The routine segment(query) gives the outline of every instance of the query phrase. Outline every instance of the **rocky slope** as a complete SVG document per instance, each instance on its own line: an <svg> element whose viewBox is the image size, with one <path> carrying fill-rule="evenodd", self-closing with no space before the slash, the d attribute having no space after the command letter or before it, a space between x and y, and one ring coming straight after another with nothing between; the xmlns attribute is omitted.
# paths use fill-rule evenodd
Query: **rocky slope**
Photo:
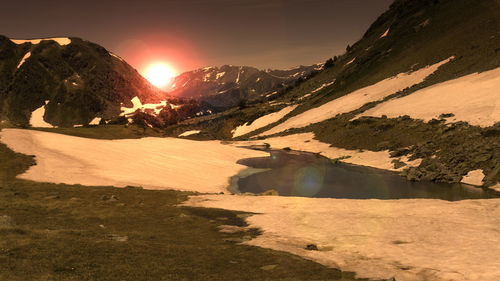
<svg viewBox="0 0 500 281"><path fill-rule="evenodd" d="M255 103L242 110L233 110L208 118L198 118L169 129L173 135L186 129L201 130L204 137L230 139L237 135L239 139L257 138L262 139L278 135L293 135L297 133L313 132L318 140L336 147L351 150L387 151L396 166L405 167L402 173L410 179L455 182L467 179L473 174L480 176L473 181L477 185L494 186L500 182L500 118L498 109L500 98L498 90L500 75L500 23L500 2L487 0L474 1L462 0L396 0L370 27L360 40L327 63L325 69L307 79L281 89L264 101ZM412 167L402 157L410 161L419 160L419 165ZM245 128L246 135L235 134Z"/></svg>
<svg viewBox="0 0 500 281"><path fill-rule="evenodd" d="M124 108L133 108L140 111L144 111L147 104L156 104L165 108L170 98L163 92L154 87L133 68L120 58L99 45L77 38L59 38L31 40L13 40L0 35L0 119L21 126L30 126L30 121L48 126L60 126L67 127L75 125L98 124L99 120L116 121L121 117ZM133 98L140 102L141 106L132 103ZM182 104L184 101L174 101ZM169 105L167 111L171 109Z"/></svg>

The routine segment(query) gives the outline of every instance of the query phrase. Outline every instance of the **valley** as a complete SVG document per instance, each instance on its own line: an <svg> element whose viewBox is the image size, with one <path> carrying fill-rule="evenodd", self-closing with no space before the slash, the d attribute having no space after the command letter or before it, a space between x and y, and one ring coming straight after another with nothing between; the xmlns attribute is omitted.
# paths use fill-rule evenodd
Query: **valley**
<svg viewBox="0 0 500 281"><path fill-rule="evenodd" d="M500 280L500 12L500 3L495 0L396 0L369 27L360 39L323 63L312 63L282 70L239 65L210 66L187 71L172 78L165 89L156 88L123 59L99 45L74 36L24 40L0 36L0 268L0 279L11 280L339 280L436 281Z"/></svg>

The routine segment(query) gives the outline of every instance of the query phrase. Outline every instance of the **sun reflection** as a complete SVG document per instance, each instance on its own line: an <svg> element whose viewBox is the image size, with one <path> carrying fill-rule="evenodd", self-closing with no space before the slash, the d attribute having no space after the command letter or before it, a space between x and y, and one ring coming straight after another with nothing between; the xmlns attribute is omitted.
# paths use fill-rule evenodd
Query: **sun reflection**
<svg viewBox="0 0 500 281"><path fill-rule="evenodd" d="M324 176L322 172L317 168L310 166L311 167L306 167L299 170L295 177L294 182L294 190L297 195L302 196L311 197L317 194L322 190L323 184Z"/></svg>

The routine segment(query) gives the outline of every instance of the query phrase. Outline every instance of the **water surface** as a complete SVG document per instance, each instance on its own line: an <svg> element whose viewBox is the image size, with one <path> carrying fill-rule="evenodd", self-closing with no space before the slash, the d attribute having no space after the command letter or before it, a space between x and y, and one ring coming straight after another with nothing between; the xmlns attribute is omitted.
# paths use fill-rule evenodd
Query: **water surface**
<svg viewBox="0 0 500 281"><path fill-rule="evenodd" d="M494 194L479 188L467 185L459 184L436 183L427 181L415 182L410 181L394 172L343 163L333 163L329 159L315 154L290 151L272 150L269 157L242 159L238 163L254 168L266 170L241 177L237 180L237 185L240 192L261 193L271 190L276 190L281 196L295 196L325 198L368 199L388 199L429 198L453 201L468 199L474 199L497 198Z"/></svg>

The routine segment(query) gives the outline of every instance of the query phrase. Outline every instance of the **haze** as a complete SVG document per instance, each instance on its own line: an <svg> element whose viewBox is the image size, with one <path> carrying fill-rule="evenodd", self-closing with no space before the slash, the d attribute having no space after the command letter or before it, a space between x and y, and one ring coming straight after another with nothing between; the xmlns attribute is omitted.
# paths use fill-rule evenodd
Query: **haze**
<svg viewBox="0 0 500 281"><path fill-rule="evenodd" d="M10 1L3 3L0 18L2 33L12 38L33 38L63 36L76 36L99 44L122 57L143 74L150 62L161 60L170 63L178 74L204 66L229 64L254 66L260 68L287 68L301 64L308 65L323 61L327 58L343 52L347 44L351 44L360 38L369 25L390 6L391 0L293 0L289 1L271 0L242 0L238 1L222 0L203 1L199 0L171 1L64 1L60 0L46 1L29 0L20 2Z"/></svg>

